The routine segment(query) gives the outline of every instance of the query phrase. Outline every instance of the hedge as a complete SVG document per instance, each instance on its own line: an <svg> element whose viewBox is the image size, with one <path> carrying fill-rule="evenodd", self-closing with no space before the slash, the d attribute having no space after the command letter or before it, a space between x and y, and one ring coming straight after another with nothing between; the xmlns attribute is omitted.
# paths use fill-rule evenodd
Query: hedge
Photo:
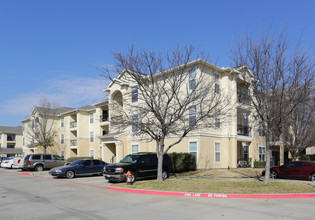
<svg viewBox="0 0 315 220"><path fill-rule="evenodd" d="M298 159L302 160L311 161L315 161L315 154L303 154L305 155L300 155L300 158Z"/></svg>
<svg viewBox="0 0 315 220"><path fill-rule="evenodd" d="M254 161L254 168L265 168L266 164L266 162L264 161Z"/></svg>
<svg viewBox="0 0 315 220"><path fill-rule="evenodd" d="M85 156L87 157L71 157L67 159L68 162L72 162L83 159L94 159L91 157Z"/></svg>
<svg viewBox="0 0 315 220"><path fill-rule="evenodd" d="M196 159L194 154L188 153L183 153L185 152L179 153L174 152L168 154L172 160L173 164L173 172L177 173L191 171L195 171L196 169Z"/></svg>

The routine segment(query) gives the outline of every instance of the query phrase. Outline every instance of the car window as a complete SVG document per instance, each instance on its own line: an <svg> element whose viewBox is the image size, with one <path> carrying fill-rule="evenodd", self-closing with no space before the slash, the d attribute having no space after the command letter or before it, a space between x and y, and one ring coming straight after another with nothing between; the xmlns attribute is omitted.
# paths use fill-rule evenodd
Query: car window
<svg viewBox="0 0 315 220"><path fill-rule="evenodd" d="M32 158L32 160L40 160L41 159L41 155L33 155Z"/></svg>
<svg viewBox="0 0 315 220"><path fill-rule="evenodd" d="M145 156L141 157L141 158L140 162L141 160L141 164L143 164L145 166L150 166L150 160L149 156Z"/></svg>
<svg viewBox="0 0 315 220"><path fill-rule="evenodd" d="M57 155L53 155L53 159L56 160L62 160L62 157L61 157Z"/></svg>
<svg viewBox="0 0 315 220"><path fill-rule="evenodd" d="M83 162L83 166L90 166L91 164L91 160L87 160Z"/></svg>
<svg viewBox="0 0 315 220"><path fill-rule="evenodd" d="M139 156L137 155L127 155L127 156L123 158L120 162L123 163L135 163L139 160Z"/></svg>
<svg viewBox="0 0 315 220"><path fill-rule="evenodd" d="M288 167L291 168L299 167L300 166L299 163L295 162L293 162L289 164Z"/></svg>
<svg viewBox="0 0 315 220"><path fill-rule="evenodd" d="M43 160L52 160L51 155L43 155Z"/></svg>
<svg viewBox="0 0 315 220"><path fill-rule="evenodd" d="M76 166L81 164L83 160L78 160L70 164L72 166Z"/></svg>
<svg viewBox="0 0 315 220"><path fill-rule="evenodd" d="M311 165L305 163L301 163L303 167L310 167Z"/></svg>
<svg viewBox="0 0 315 220"><path fill-rule="evenodd" d="M25 160L28 160L30 157L30 155L26 155L28 156L25 156Z"/></svg>
<svg viewBox="0 0 315 220"><path fill-rule="evenodd" d="M96 165L101 165L101 162L98 160L93 160L93 164Z"/></svg>

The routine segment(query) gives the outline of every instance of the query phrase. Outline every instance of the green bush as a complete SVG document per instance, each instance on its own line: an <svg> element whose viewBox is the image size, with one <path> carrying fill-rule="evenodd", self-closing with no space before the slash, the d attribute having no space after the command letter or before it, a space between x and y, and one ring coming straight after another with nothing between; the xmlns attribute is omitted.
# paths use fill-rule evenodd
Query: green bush
<svg viewBox="0 0 315 220"><path fill-rule="evenodd" d="M254 168L265 168L266 164L266 162L264 161L254 161Z"/></svg>
<svg viewBox="0 0 315 220"><path fill-rule="evenodd" d="M174 152L168 154L172 160L173 164L173 168L175 173L185 172L190 171L195 171L196 169L196 159L194 154L188 153L178 153Z"/></svg>
<svg viewBox="0 0 315 220"><path fill-rule="evenodd" d="M313 161L315 161L315 154L303 154L305 155L300 155L300 160Z"/></svg>
<svg viewBox="0 0 315 220"><path fill-rule="evenodd" d="M65 160L69 161L67 162L72 162L83 159L94 159L91 157L85 156L87 157L71 157Z"/></svg>

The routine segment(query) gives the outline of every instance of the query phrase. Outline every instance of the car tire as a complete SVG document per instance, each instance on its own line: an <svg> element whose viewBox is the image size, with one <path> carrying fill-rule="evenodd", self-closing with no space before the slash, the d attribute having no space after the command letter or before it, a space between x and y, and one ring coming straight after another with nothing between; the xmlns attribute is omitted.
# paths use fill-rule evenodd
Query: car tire
<svg viewBox="0 0 315 220"><path fill-rule="evenodd" d="M169 177L169 173L167 171L163 171L162 174L162 176L163 180L167 179Z"/></svg>
<svg viewBox="0 0 315 220"><path fill-rule="evenodd" d="M36 165L34 169L35 171L40 172L44 170L44 167L41 165Z"/></svg>
<svg viewBox="0 0 315 220"><path fill-rule="evenodd" d="M314 182L315 182L315 173L314 173L310 175L310 180Z"/></svg>
<svg viewBox="0 0 315 220"><path fill-rule="evenodd" d="M270 170L270 178L273 179L279 178L278 177L278 173L277 172L272 170L271 172Z"/></svg>
<svg viewBox="0 0 315 220"><path fill-rule="evenodd" d="M66 177L66 178L70 179L75 177L75 175L74 171L70 170L68 170L65 175Z"/></svg>
<svg viewBox="0 0 315 220"><path fill-rule="evenodd" d="M136 178L136 176L134 172L131 172L132 178L131 176L131 181L132 183L135 182Z"/></svg>

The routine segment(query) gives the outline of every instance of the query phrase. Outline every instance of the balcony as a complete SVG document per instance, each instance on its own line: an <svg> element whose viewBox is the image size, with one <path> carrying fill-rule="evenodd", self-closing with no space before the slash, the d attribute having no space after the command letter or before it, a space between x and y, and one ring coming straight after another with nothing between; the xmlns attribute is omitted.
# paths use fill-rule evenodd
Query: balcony
<svg viewBox="0 0 315 220"><path fill-rule="evenodd" d="M237 158L237 167L240 168L246 168L251 167L251 164L252 158Z"/></svg>
<svg viewBox="0 0 315 220"><path fill-rule="evenodd" d="M77 122L75 121L71 122L70 123L70 128L76 128L77 126Z"/></svg>
<svg viewBox="0 0 315 220"><path fill-rule="evenodd" d="M238 124L237 127L237 135L248 136L250 136L250 132L251 128L249 126Z"/></svg>
<svg viewBox="0 0 315 220"><path fill-rule="evenodd" d="M70 141L70 149L77 149L77 139L73 139L71 140Z"/></svg>
<svg viewBox="0 0 315 220"><path fill-rule="evenodd" d="M237 101L242 104L249 105L251 104L250 95L249 97L248 92L238 92L237 95Z"/></svg>
<svg viewBox="0 0 315 220"><path fill-rule="evenodd" d="M7 135L7 142L15 142L16 141L15 136L16 135Z"/></svg>
<svg viewBox="0 0 315 220"><path fill-rule="evenodd" d="M103 122L109 121L108 120L108 115L101 115L100 117L100 121Z"/></svg>

